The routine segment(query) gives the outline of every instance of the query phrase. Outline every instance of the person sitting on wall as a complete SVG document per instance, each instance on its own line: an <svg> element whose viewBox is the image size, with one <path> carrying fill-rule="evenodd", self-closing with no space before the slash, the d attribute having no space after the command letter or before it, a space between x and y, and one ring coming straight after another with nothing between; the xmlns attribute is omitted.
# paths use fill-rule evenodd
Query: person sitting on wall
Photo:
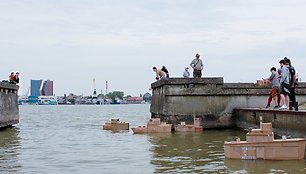
<svg viewBox="0 0 306 174"><path fill-rule="evenodd" d="M10 76L9 77L9 83L15 83L14 78L14 72L11 72Z"/></svg>
<svg viewBox="0 0 306 174"><path fill-rule="evenodd" d="M185 78L189 78L190 76L190 74L188 70L190 69L187 67L186 67L184 72L183 73L183 77Z"/></svg>
<svg viewBox="0 0 306 174"><path fill-rule="evenodd" d="M17 85L19 82L19 72L15 72L17 73L15 75L13 80Z"/></svg>

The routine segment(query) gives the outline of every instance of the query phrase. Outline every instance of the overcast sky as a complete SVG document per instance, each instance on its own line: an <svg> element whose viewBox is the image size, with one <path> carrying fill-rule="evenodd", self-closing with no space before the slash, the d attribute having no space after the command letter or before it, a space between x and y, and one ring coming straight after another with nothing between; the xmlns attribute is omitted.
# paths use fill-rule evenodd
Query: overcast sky
<svg viewBox="0 0 306 174"><path fill-rule="evenodd" d="M0 0L0 79L7 79L11 71L20 71L21 87L20 94L25 94L30 86L30 79L49 79L54 81L54 89L56 96L71 93L89 95L93 92L93 78L95 78L97 91L105 90L105 81L109 82L109 91L119 90L131 95L138 95L149 91L150 85L155 79L152 66L160 67L164 65L169 69L171 77L181 77L185 67L190 63L196 53L200 53L204 63L204 69L203 73L205 77L222 76L225 82L252 82L270 75L269 69L273 66L279 67L278 61L285 56L290 57L301 79L306 79L306 1L302 0L142 0Z"/></svg>

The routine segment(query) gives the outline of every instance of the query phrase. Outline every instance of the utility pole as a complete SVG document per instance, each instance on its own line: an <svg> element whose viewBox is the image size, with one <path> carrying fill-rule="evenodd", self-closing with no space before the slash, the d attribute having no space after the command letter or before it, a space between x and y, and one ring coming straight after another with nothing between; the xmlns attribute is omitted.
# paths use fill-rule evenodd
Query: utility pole
<svg viewBox="0 0 306 174"><path fill-rule="evenodd" d="M97 94L95 86L95 78L93 78L93 98L97 98Z"/></svg>
<svg viewBox="0 0 306 174"><path fill-rule="evenodd" d="M105 95L107 95L108 91L108 81L106 81L106 91Z"/></svg>

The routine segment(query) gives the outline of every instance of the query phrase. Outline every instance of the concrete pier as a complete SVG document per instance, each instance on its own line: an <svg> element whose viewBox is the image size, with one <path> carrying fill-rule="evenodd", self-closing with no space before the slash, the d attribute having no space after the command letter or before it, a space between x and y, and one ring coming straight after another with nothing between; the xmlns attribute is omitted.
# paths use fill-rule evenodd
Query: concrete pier
<svg viewBox="0 0 306 174"><path fill-rule="evenodd" d="M236 119L232 113L234 108L260 108L265 106L267 101L268 95L271 87L267 86L262 86L252 83L224 83L223 78L221 77L212 77L210 78L172 78L165 80L160 80L151 84L152 91L152 101L150 110L152 118L161 118L161 121L173 124L178 124L181 122L186 122L186 124L193 124L194 116L200 118L201 118L201 123L204 129L215 128L219 128L236 127ZM300 103L306 101L306 83L300 83L296 89L297 99Z"/></svg>
<svg viewBox="0 0 306 174"><path fill-rule="evenodd" d="M241 108L239 109L234 109L233 114L236 119L236 123L237 127L245 129L254 128L258 128L260 121L260 117L262 117L262 121L266 123L272 123L273 127L273 132L280 136L286 135L285 136L297 138L306 138L306 111L296 111L280 110L276 110L249 108Z"/></svg>
<svg viewBox="0 0 306 174"><path fill-rule="evenodd" d="M19 123L19 116L18 97L18 92L19 86L12 84L0 82L0 128L9 126Z"/></svg>

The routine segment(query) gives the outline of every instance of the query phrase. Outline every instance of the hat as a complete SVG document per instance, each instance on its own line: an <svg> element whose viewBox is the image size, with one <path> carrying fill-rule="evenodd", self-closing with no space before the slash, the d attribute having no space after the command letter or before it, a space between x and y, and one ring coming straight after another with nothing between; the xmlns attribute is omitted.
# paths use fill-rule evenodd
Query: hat
<svg viewBox="0 0 306 174"><path fill-rule="evenodd" d="M198 53L194 56L196 57L200 57L200 55Z"/></svg>
<svg viewBox="0 0 306 174"><path fill-rule="evenodd" d="M187 66L185 69L189 69Z"/></svg>

